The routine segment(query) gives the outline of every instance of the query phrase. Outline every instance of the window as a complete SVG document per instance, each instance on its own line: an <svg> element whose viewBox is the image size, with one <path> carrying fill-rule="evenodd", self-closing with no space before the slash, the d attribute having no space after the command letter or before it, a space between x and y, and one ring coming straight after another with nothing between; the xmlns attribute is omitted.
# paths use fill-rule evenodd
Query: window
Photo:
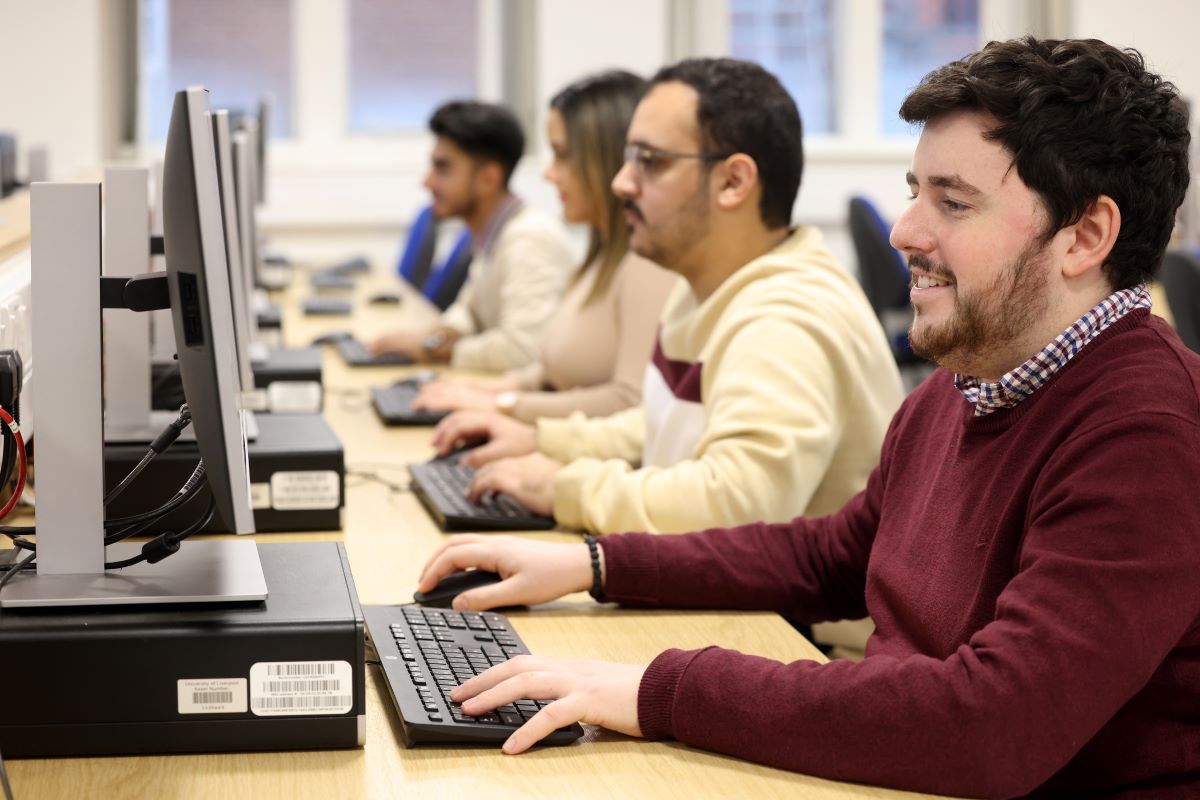
<svg viewBox="0 0 1200 800"><path fill-rule="evenodd" d="M919 82L926 73L937 67L975 51L980 45L979 0L884 0L883 49L880 94L880 116L884 135L907 135L911 133L909 126L898 117L897 112L904 98Z"/></svg>
<svg viewBox="0 0 1200 800"><path fill-rule="evenodd" d="M386 133L423 128L435 107L450 98L467 98L477 96L478 0L439 0L435 2L397 2L393 0L349 0L349 130L356 133Z"/></svg>
<svg viewBox="0 0 1200 800"><path fill-rule="evenodd" d="M836 119L833 55L833 32L831 0L730 0L730 54L737 58L757 61L779 78L799 106L806 135L816 133L828 134L835 131Z"/></svg>
<svg viewBox="0 0 1200 800"><path fill-rule="evenodd" d="M143 109L144 136L155 142L165 140L175 92L190 85L202 84L210 90L210 106L253 114L264 95L272 101L271 134L276 137L292 136L293 101L292 86L292 1L288 0L141 0L140 105Z"/></svg>

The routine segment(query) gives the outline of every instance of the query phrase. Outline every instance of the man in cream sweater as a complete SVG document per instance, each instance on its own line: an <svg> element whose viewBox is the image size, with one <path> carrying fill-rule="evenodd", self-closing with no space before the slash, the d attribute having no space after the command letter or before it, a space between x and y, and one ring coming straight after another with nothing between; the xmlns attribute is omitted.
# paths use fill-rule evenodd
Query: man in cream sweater
<svg viewBox="0 0 1200 800"><path fill-rule="evenodd" d="M524 135L515 117L501 106L477 102L449 102L438 109L429 122L436 139L425 184L431 193L436 218L462 217L472 234L475 246L469 277L455 303L446 310L439 326L426 331L398 330L380 337L370 344L371 352L401 352L420 362L448 362L457 368L497 372L524 366L537 358L543 328L555 309L575 261L563 226L547 215L524 205L508 188L510 178L524 150Z"/></svg>
<svg viewBox="0 0 1200 800"><path fill-rule="evenodd" d="M509 494L533 510L553 514L561 524L600 533L632 530L672 532L832 513L862 488L877 459L886 428L904 393L884 334L858 285L833 259L815 228L788 226L802 171L801 122L794 102L776 79L757 65L726 59L697 59L661 69L635 112L627 137L626 165L613 181L613 190L625 200L635 251L686 278L666 303L640 407L599 419L541 420L532 427L491 412L461 412L442 421L433 441L441 451L484 436L489 442L464 457L465 463L481 467L471 488L473 496L492 490Z"/></svg>

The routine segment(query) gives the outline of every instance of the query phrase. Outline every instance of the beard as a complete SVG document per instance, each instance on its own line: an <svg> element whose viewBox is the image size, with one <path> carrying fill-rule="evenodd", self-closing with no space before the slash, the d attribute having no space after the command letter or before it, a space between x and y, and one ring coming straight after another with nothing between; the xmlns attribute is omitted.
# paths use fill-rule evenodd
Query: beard
<svg viewBox="0 0 1200 800"><path fill-rule="evenodd" d="M666 219L654 225L650 224L635 203L627 201L625 205L640 217L642 230L640 241L631 240L631 247L638 255L671 270L705 235L708 231L711 212L705 179L708 174L704 172L696 193Z"/></svg>
<svg viewBox="0 0 1200 800"><path fill-rule="evenodd" d="M914 305L915 317L909 332L910 345L915 353L943 367L966 375L979 375L981 365L997 362L997 356L1005 356L1045 313L1048 302L1046 288L1048 281L1047 261L1044 244L1034 241L994 278L986 288L968 293L959 292L957 281L952 283L955 289L955 308L951 318L938 325L921 325L921 311ZM920 268L940 278L953 278L953 269L944 264L936 264L918 254L909 257L909 266Z"/></svg>

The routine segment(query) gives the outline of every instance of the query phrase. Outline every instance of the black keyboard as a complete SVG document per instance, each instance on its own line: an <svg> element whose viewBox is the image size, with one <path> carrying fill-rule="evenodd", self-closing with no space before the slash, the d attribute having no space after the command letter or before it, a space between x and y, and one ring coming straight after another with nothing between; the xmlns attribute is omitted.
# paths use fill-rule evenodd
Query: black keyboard
<svg viewBox="0 0 1200 800"><path fill-rule="evenodd" d="M400 717L406 745L437 742L502 744L512 732L549 702L521 700L474 718L463 714L460 706L449 699L451 689L489 668L514 656L529 653L505 616L490 612L460 612L416 606L365 605L363 610L370 638L379 657L389 692ZM568 744L584 734L580 724L573 724L549 734L542 744Z"/></svg>
<svg viewBox="0 0 1200 800"><path fill-rule="evenodd" d="M396 352L384 353L374 356L370 354L365 345L359 340L352 338L344 338L337 341L336 345L340 355L350 366L385 366L408 365L413 363L412 359L405 354Z"/></svg>
<svg viewBox="0 0 1200 800"><path fill-rule="evenodd" d="M476 469L458 463L455 456L409 466L413 491L444 531L519 530L521 531L551 529L556 525L554 518L532 513L511 497L501 494L486 495L479 504L473 504L464 495Z"/></svg>
<svg viewBox="0 0 1200 800"><path fill-rule="evenodd" d="M424 382L413 379L398 382L390 386L372 388L372 403L382 422L387 425L435 425L448 414L444 411L416 410L412 409L412 403Z"/></svg>

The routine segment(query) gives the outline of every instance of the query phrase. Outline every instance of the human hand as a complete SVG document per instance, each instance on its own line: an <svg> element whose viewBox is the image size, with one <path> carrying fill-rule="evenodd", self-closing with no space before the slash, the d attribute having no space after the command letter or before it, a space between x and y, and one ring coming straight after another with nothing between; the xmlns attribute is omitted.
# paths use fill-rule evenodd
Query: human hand
<svg viewBox="0 0 1200 800"><path fill-rule="evenodd" d="M483 410L495 410L495 399L493 393L473 386L464 381L448 379L429 382L424 385L413 401L414 410L451 411L466 409Z"/></svg>
<svg viewBox="0 0 1200 800"><path fill-rule="evenodd" d="M547 516L553 516L554 488L555 475L563 468L562 464L540 453L532 453L520 457L499 459L486 464L475 473L466 495L471 502L478 503L481 497L490 491L510 496L531 512Z"/></svg>
<svg viewBox="0 0 1200 800"><path fill-rule="evenodd" d="M421 334L408 330L399 330L384 334L366 343L366 348L371 355L375 356L385 353L401 353L410 357L415 361L419 360L422 353L421 342Z"/></svg>
<svg viewBox="0 0 1200 800"><path fill-rule="evenodd" d="M445 455L455 449L480 440L486 440L485 444L463 455L461 463L468 466L479 467L495 459L527 454L536 451L536 428L493 411L463 410L452 414L441 421L435 429L432 443L439 455Z"/></svg>
<svg viewBox="0 0 1200 800"><path fill-rule="evenodd" d="M508 754L521 753L557 729L576 722L594 724L631 736L642 736L638 718L638 690L646 667L597 661L565 660L522 655L493 667L453 689L450 694L451 700L462 703L463 713L475 716L522 699L554 701L526 722L505 741L503 751Z"/></svg>
<svg viewBox="0 0 1200 800"><path fill-rule="evenodd" d="M433 554L423 569L417 590L425 592L432 590L441 579L454 572L470 568L476 568L498 573L503 579L498 583L464 592L455 598L452 606L458 610L482 610L510 605L533 605L554 600L564 595L591 589L593 581L590 553L588 545L541 542L509 536L466 534L453 536Z"/></svg>

